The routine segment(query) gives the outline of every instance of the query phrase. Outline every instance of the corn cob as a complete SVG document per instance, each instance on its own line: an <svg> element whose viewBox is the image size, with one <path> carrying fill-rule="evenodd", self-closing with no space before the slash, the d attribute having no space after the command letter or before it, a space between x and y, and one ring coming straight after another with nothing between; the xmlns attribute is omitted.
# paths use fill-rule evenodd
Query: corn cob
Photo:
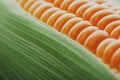
<svg viewBox="0 0 120 80"><path fill-rule="evenodd" d="M82 18L78 17L74 14L60 9L59 7L61 2L63 0L59 0L60 2L55 1L56 4L60 4L55 7L54 6L54 5L45 1L29 0L30 1L24 0L17 0L25 10L32 14L37 18L41 20L37 24L37 20L33 19L33 17L26 15L23 11L22 15L16 8L16 12L14 7L11 11L11 9L7 7L8 9L4 8L4 9L1 8L0 18L1 22L0 27L0 46L2 46L0 49L0 74L3 77L0 79L11 80L45 80L99 80L117 80L115 76L100 62L99 62L97 58L93 57L93 55L81 46L69 39L67 39L67 37L63 35L59 35L56 31L46 27L49 27L40 22L42 21L64 34L69 36L73 39L87 48L92 52L98 56L101 55L102 58L104 62L110 65L110 67L115 68L119 70L119 64L115 64L119 62L119 39L117 40L112 38L108 38L111 36L112 37L109 33L103 30L101 30L96 26L94 26L91 22L87 21L86 21ZM0 1L0 4L4 3L4 5L8 6L6 0L4 1ZM93 0L95 3L100 4L105 4L102 2L98 2L100 1ZM117 29L115 29L112 33L116 34ZM101 50L105 52L105 54L101 54ZM94 70L98 74L93 74ZM109 51L109 49L112 49L112 52ZM108 59L112 57L111 61ZM4 7L6 6L1 5L0 6ZM4 64L4 60L6 60L5 62ZM1 73L2 70L3 73ZM48 15L46 14L49 13ZM22 23L25 22L27 23ZM93 39L95 38L96 40ZM94 42L95 44L92 43ZM105 57L107 56L108 58Z"/></svg>
<svg viewBox="0 0 120 80"><path fill-rule="evenodd" d="M120 21L120 15L119 15L113 10L108 9L108 6L102 6L106 1L101 2L103 3L98 3L93 1L95 3L90 3L91 1L89 0L83 0L85 1L79 0L75 0L77 1L71 0L53 0L39 1L35 0L36 2L38 2L43 3L39 5L38 8L34 9L33 13L31 14L37 18L46 23L57 30L66 35L67 35L81 44L92 52L98 56L100 56L104 62L110 65L110 67L115 68L119 71L120 69L119 63L116 63L120 60L118 57L120 56L119 52L120 44L120 40L118 39L120 35L120 27L119 29ZM22 6L26 11L30 12L32 7L34 6L34 0L33 0L31 0L23 4ZM109 37L113 38L117 39L119 40L115 40L110 43L108 40L109 40ZM66 3L68 3L67 5L66 7ZM52 2L54 4L51 4ZM26 5L30 4L29 5L29 6ZM50 1L51 3L49 3ZM102 50L102 54L101 52ZM116 58L117 56L117 60ZM116 66L117 64L117 68ZM47 1L49 2L46 2ZM57 7L59 8L56 8ZM105 45L106 44L108 45Z"/></svg>

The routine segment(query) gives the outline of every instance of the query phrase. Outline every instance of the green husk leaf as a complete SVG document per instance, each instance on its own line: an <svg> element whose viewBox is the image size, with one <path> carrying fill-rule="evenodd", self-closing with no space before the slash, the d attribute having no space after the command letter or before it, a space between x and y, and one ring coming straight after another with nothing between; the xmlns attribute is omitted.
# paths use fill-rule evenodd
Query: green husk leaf
<svg viewBox="0 0 120 80"><path fill-rule="evenodd" d="M2 80L117 80L116 76L114 75L110 69L90 52L82 46L81 45L60 33L55 30L47 25L36 19L25 12L20 8L16 2L7 0L1 0L0 3L0 70L3 76Z"/></svg>

